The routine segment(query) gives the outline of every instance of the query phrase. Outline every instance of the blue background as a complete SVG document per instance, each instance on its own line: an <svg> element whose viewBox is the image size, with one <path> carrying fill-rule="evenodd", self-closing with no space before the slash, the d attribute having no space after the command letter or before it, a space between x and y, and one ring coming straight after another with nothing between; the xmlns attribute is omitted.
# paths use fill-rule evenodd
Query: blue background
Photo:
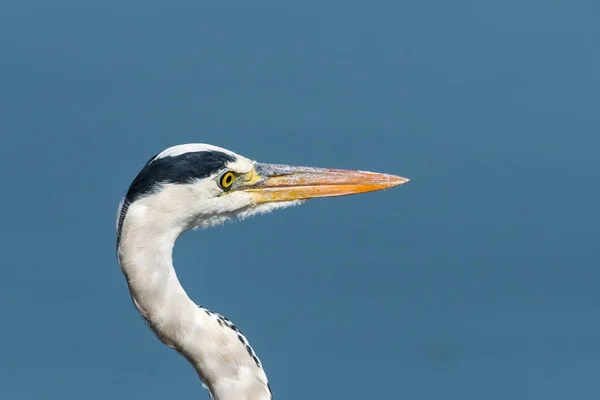
<svg viewBox="0 0 600 400"><path fill-rule="evenodd" d="M600 3L591 0L427 1L170 1L44 1L4 0L0 6L0 140L2 277L0 281L0 398L5 399L208 399L193 369L183 358L156 340L132 306L115 254L115 210L128 185L148 158L169 145L190 142L214 143L260 161L381 171L411 177L410 184L384 192L323 200L238 223L184 235L177 243L174 261L183 284L193 299L229 317L243 330L263 362L277 400L326 399L600 399L600 291L600 186Z"/></svg>

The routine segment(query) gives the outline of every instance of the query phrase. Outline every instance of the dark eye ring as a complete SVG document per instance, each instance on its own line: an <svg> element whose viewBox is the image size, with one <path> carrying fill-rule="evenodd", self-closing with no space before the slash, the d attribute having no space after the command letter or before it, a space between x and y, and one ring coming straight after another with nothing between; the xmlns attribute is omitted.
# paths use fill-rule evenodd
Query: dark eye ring
<svg viewBox="0 0 600 400"><path fill-rule="evenodd" d="M235 180L235 175L233 172L229 171L222 175L219 181L220 185L221 186L223 190L229 190L232 186Z"/></svg>

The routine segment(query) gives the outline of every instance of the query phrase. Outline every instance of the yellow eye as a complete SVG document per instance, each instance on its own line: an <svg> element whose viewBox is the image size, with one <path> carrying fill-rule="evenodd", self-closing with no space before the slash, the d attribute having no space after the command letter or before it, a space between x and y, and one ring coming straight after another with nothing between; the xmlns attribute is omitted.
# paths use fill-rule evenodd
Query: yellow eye
<svg viewBox="0 0 600 400"><path fill-rule="evenodd" d="M234 173L230 171L222 175L220 179L220 186L225 190L226 190L230 189L234 181L235 177Z"/></svg>

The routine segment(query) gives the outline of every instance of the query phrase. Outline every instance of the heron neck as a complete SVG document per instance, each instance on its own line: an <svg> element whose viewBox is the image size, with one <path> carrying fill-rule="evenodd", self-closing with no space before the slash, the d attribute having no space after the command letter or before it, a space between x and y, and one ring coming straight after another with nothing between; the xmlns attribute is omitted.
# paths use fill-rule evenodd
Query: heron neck
<svg viewBox="0 0 600 400"><path fill-rule="evenodd" d="M123 225L118 250L118 254L121 267L126 277L131 296L136 307L162 341L173 347L181 348L176 333L189 328L185 325L195 320L194 316L197 312L197 305L190 299L179 281L172 262L172 253L175 242L180 232L170 229L165 229L154 226L150 226L142 221L127 218Z"/></svg>
<svg viewBox="0 0 600 400"><path fill-rule="evenodd" d="M259 400L273 399L267 378L261 365L244 336L235 326L219 315L198 307L187 295L180 283L173 267L172 256L175 241L184 228L178 228L176 223L170 223L168 214L162 214L142 205L134 205L128 211L121 227L118 246L118 255L134 304L160 340L180 353L192 364L201 380L206 386L215 400L231 400L236 399Z"/></svg>

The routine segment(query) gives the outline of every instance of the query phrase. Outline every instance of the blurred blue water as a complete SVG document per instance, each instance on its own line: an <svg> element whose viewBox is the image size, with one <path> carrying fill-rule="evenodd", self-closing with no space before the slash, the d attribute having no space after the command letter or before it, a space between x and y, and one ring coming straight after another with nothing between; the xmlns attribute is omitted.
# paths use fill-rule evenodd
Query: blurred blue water
<svg viewBox="0 0 600 400"><path fill-rule="evenodd" d="M208 398L189 364L152 336L131 304L114 252L116 208L128 185L148 157L167 146L188 142L209 142L261 161L381 171L411 177L411 183L390 191L318 201L251 220L184 235L177 244L175 261L181 280L193 299L226 315L242 328L265 365L276 399L507 399L598 398L600 366L599 230L600 56L600 4L590 1L464 1L282 2L111 1L93 4L62 0L51 2L9 0L0 4L0 159L4 188L0 204L5 211L0 235L3 257L0 299L3 321L0 345L0 397L8 399L68 398ZM241 251L227 254L233 241Z"/></svg>

